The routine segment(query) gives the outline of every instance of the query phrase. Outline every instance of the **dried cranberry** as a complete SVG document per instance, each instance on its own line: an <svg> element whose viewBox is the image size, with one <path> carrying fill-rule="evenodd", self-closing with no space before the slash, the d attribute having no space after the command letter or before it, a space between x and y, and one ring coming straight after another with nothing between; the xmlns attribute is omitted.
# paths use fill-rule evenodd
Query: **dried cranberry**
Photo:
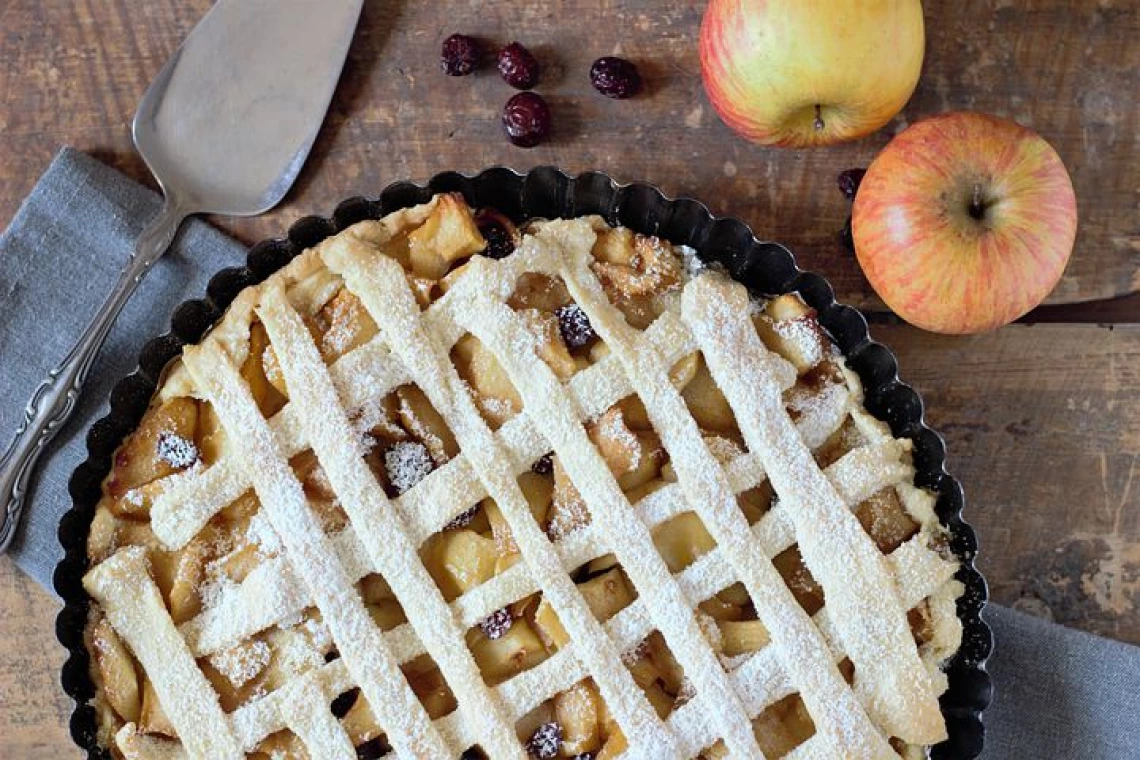
<svg viewBox="0 0 1140 760"><path fill-rule="evenodd" d="M513 252L515 246L510 234L500 223L494 221L479 225L479 229L486 242L486 248L482 251L483 255L493 259L501 259Z"/></svg>
<svg viewBox="0 0 1140 760"><path fill-rule="evenodd" d="M385 452L385 467L389 482L397 495L405 493L435 469L434 462L427 447L418 441L396 441Z"/></svg>
<svg viewBox="0 0 1140 760"><path fill-rule="evenodd" d="M509 631L513 624L513 618L508 608L504 607L497 610L479 623L481 629L488 639L495 640L503 637Z"/></svg>
<svg viewBox="0 0 1140 760"><path fill-rule="evenodd" d="M444 526L442 530L452 530L465 527L471 523L479 509L479 505L475 505L457 515Z"/></svg>
<svg viewBox="0 0 1140 760"><path fill-rule="evenodd" d="M596 337L588 316L577 304L572 303L557 309L556 314L562 339L569 349L575 349L585 346Z"/></svg>
<svg viewBox="0 0 1140 760"><path fill-rule="evenodd" d="M618 99L624 99L632 97L641 89L642 80L637 67L631 62L620 57L607 56L596 60L590 70L591 82L596 90L607 97Z"/></svg>
<svg viewBox="0 0 1140 760"><path fill-rule="evenodd" d="M196 463L200 457L199 451L193 442L175 433L163 432L159 437L156 447L158 457L173 468L178 469L187 469Z"/></svg>
<svg viewBox="0 0 1140 760"><path fill-rule="evenodd" d="M853 201L866 171L866 169L856 168L846 170L840 173L837 178L837 183L840 191L849 201Z"/></svg>
<svg viewBox="0 0 1140 760"><path fill-rule="evenodd" d="M360 689L353 689L349 691L341 694L331 703L331 711L335 717L342 718L347 714L355 702L360 692Z"/></svg>
<svg viewBox="0 0 1140 760"><path fill-rule="evenodd" d="M518 42L512 42L499 52L497 62L499 72L503 80L511 86L521 90L527 90L532 88L537 84L539 76L539 65L537 60L529 50Z"/></svg>
<svg viewBox="0 0 1140 760"><path fill-rule="evenodd" d="M494 208L486 208L479 211L475 218L476 224L486 243L483 255L489 258L496 259L503 259L515 250L517 230L509 218Z"/></svg>
<svg viewBox="0 0 1140 760"><path fill-rule="evenodd" d="M502 117L503 125L509 140L516 146L528 148L538 145L549 133L551 126L551 112L545 100L538 94L531 92L525 92L514 95L505 105Z"/></svg>
<svg viewBox="0 0 1140 760"><path fill-rule="evenodd" d="M390 749L384 741L384 735L371 739L356 746L356 756L357 760L379 760L389 754Z"/></svg>
<svg viewBox="0 0 1140 760"><path fill-rule="evenodd" d="M553 452L548 452L533 463L531 469L534 473L542 475L549 475L553 473Z"/></svg>
<svg viewBox="0 0 1140 760"><path fill-rule="evenodd" d="M562 726L555 722L547 722L538 727L526 743L526 749L529 755L540 760L548 760L557 756L562 744L563 738Z"/></svg>
<svg viewBox="0 0 1140 760"><path fill-rule="evenodd" d="M463 76L471 73L478 66L481 53L478 41L471 37L459 34L453 34L443 42L441 54L441 62L443 70L450 76Z"/></svg>

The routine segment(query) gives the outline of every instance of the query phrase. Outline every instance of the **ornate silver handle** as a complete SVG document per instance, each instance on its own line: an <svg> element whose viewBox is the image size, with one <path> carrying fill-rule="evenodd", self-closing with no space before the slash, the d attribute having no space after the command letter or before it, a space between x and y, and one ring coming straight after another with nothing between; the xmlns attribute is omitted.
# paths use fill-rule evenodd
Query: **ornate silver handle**
<svg viewBox="0 0 1140 760"><path fill-rule="evenodd" d="M12 442L0 460L0 541L0 553L6 550L13 540L25 501L32 471L41 454L75 409L80 392L95 358L117 317L142 278L167 249L187 213L182 206L168 198L161 211L140 235L134 249L115 286L69 353L38 387L26 407L23 419Z"/></svg>

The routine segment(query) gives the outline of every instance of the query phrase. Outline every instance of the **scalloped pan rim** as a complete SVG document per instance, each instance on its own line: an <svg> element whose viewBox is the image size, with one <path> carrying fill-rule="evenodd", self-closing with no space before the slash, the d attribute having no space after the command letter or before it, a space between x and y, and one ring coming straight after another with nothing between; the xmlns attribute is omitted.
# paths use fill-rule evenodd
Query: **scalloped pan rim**
<svg viewBox="0 0 1140 760"><path fill-rule="evenodd" d="M285 238L268 239L250 248L245 266L223 269L210 280L205 298L183 302L173 313L170 330L141 347L137 369L113 387L109 414L92 424L87 436L88 458L74 470L69 485L73 506L62 518L57 533L65 553L54 574L54 587L65 603L56 620L57 639L70 652L61 674L62 687L76 701L70 724L72 739L93 758L110 758L96 743L96 714L90 702L94 689L83 635L90 601L79 580L87 569L85 545L101 482L109 470L113 452L139 421L167 365L186 345L200 340L242 288L264 280L300 252L358 221L379 218L397 209L421 203L438 192L461 192L472 206L493 206L515 219L601 214L607 221L693 247L703 259L723 264L732 276L760 295L798 292L812 308L863 381L868 411L888 423L896 435L911 437L915 443L916 483L938 493L937 512L951 532L951 548L963 563L957 578L967 587L957 604L964 627L961 651L945 666L950 686L940 700L950 738L930 751L935 760L971 760L981 754L985 731L981 715L992 699L993 684L984 666L993 648L992 630L980 616L988 597L986 582L974 565L978 544L973 528L960 517L965 502L961 485L945 470L945 441L925 423L923 402L915 391L899 380L897 359L889 349L871 339L866 320L856 309L836 302L832 288L822 276L799 269L791 252L780 244L761 241L743 221L714 216L704 204L692 198L668 198L652 185L641 183L620 184L600 171L571 175L547 165L524 173L505 167L493 167L476 174L444 172L421 184L404 181L391 184L375 199L353 197L339 204L330 217L306 216L293 223Z"/></svg>

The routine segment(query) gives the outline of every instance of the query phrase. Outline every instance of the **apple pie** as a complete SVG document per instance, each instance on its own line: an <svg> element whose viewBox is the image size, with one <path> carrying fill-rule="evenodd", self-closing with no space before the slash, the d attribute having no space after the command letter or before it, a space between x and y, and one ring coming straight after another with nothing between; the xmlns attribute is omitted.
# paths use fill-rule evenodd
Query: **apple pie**
<svg viewBox="0 0 1140 760"><path fill-rule="evenodd" d="M960 646L958 566L929 492L915 487L910 445L865 410L859 379L797 294L761 299L684 248L591 218L513 222L446 193L422 205L353 225L304 252L263 282L240 292L216 327L172 363L142 420L117 450L90 528L85 588L92 599L86 631L100 743L116 758L570 758L919 758L947 735L938 699L948 683L940 667Z"/></svg>

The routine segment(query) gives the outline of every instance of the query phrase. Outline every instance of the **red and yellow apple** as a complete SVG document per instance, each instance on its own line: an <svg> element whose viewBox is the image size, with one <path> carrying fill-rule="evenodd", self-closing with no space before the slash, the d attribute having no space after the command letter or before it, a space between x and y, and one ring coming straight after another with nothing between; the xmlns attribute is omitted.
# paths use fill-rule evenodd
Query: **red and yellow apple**
<svg viewBox="0 0 1140 760"><path fill-rule="evenodd" d="M1077 208L1071 180L1059 156L1044 138L1012 121L978 113L960 112L938 115L915 124L894 138L871 164L858 189L852 215L852 229L857 258L872 287L892 310L911 324L936 332L958 334L983 332L1007 324L1041 303L1059 281L1072 251L1077 225Z"/></svg>
<svg viewBox="0 0 1140 760"><path fill-rule="evenodd" d="M700 31L700 54L704 84L711 103L727 125L746 138L762 144L795 147L832 144L864 136L886 124L907 103L918 81L924 54L924 25L920 0L710 0Z"/></svg>

